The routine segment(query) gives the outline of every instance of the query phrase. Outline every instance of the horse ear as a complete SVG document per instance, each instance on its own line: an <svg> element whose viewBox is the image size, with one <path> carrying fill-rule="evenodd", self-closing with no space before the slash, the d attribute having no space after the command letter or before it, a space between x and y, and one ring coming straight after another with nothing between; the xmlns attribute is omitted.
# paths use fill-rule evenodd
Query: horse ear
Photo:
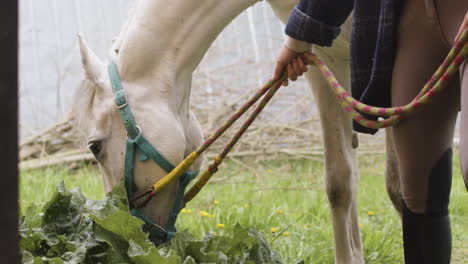
<svg viewBox="0 0 468 264"><path fill-rule="evenodd" d="M104 68L104 65L93 51L88 47L87 43L83 37L83 36L79 34L78 37L81 56L82 63L85 73L87 79L93 82L97 83L101 76L102 72Z"/></svg>

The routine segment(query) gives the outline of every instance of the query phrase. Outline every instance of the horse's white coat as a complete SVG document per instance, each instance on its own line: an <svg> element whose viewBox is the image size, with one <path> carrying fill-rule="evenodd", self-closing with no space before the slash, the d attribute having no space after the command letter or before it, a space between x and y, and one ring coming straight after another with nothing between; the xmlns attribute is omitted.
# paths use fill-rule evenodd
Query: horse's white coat
<svg viewBox="0 0 468 264"><path fill-rule="evenodd" d="M139 0L131 17L114 43L110 55L111 59L116 62L135 118L143 133L159 151L163 153L173 164L177 164L202 142L201 130L197 120L190 110L189 100L192 74L207 50L224 27L243 11L258 1L256 0L174 0L169 2L164 0ZM339 107L331 91L316 70L311 69L306 75L317 101L321 119L324 140L326 168L325 175L327 192L331 206L336 248L336 263L364 263L358 225L356 196L357 190L357 166L355 149L357 145L357 138L352 131L350 119ZM93 92L89 94L91 116L88 121L90 126L89 141L100 142L102 150L98 157L107 192L123 177L123 163L126 133L114 104L113 97L104 64L89 49L80 37L80 45L87 81ZM317 48L313 51L319 54L336 74L338 79L345 87L349 87L349 57L348 53L350 26L349 20L344 26L344 33L336 40L333 48ZM143 209L144 213L161 225L165 224L177 187L172 185L157 196ZM136 162L135 175L136 184L139 190L147 187L167 174L152 162ZM280 19L285 22L298 0L269 0L270 4ZM200 161L191 168L199 169Z"/></svg>

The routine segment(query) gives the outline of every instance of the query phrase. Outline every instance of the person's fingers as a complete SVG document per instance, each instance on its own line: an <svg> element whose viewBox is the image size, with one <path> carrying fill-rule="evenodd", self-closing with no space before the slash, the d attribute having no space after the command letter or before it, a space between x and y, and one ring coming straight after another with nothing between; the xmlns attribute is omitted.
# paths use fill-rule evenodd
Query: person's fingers
<svg viewBox="0 0 468 264"><path fill-rule="evenodd" d="M298 62L300 69L301 67L302 72L307 72L308 68L307 70L307 65L305 63L302 58L298 58Z"/></svg>
<svg viewBox="0 0 468 264"><path fill-rule="evenodd" d="M288 86L288 84L289 84L287 80L283 81L282 85L284 86Z"/></svg>
<svg viewBox="0 0 468 264"><path fill-rule="evenodd" d="M297 76L302 76L303 72L303 71L299 65L298 58L294 59L293 59L291 64L292 64L293 69L295 72Z"/></svg>
<svg viewBox="0 0 468 264"><path fill-rule="evenodd" d="M277 61L275 70L273 76L272 80L275 80L281 77L281 74L287 65L295 58L301 54L290 49L286 46L284 46L280 51ZM297 73L296 76L297 78Z"/></svg>
<svg viewBox="0 0 468 264"><path fill-rule="evenodd" d="M287 66L287 70L289 78L293 81L297 80L297 75L294 70L291 64L288 64Z"/></svg>
<svg viewBox="0 0 468 264"><path fill-rule="evenodd" d="M273 81L279 79L281 76L281 74L286 64L284 62L280 61L278 61L276 65L276 67L274 73L273 79L270 81Z"/></svg>
<svg viewBox="0 0 468 264"><path fill-rule="evenodd" d="M310 65L310 64L306 56L304 55L303 55L300 57L302 61L303 61L305 65Z"/></svg>

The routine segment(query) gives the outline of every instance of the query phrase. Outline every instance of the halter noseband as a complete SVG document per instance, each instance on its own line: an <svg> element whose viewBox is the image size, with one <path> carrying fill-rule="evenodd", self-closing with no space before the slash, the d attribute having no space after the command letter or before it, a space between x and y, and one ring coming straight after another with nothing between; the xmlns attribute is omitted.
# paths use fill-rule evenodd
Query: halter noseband
<svg viewBox="0 0 468 264"><path fill-rule="evenodd" d="M126 188L127 196L129 202L134 195L135 184L133 179L134 157L137 151L138 159L142 162L151 159L165 171L169 174L175 167L155 148L151 144L143 135L140 128L136 123L132 114L130 108L126 94L121 82L115 63L111 62L108 66L108 72L111 83L116 105L119 111L124 125L127 132L126 150L124 168L125 190ZM165 229L155 223L130 203L130 210L132 215L137 217L144 221L143 230L148 233L151 241L156 242L165 242L171 239L176 233L175 223L178 215L181 209L184 194L186 186L197 176L198 171L187 171L178 179L179 185L178 189L172 210L170 214Z"/></svg>

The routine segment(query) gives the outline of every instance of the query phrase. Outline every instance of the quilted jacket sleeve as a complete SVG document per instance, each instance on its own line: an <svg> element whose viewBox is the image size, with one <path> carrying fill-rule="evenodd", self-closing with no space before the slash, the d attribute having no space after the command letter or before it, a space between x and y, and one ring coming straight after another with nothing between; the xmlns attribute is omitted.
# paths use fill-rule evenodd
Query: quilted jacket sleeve
<svg viewBox="0 0 468 264"><path fill-rule="evenodd" d="M289 18L286 28L286 34L295 39L304 41L322 46L331 46L333 41L340 33L340 27L346 20L353 9L354 4L354 0L300 0L298 5L293 10Z"/></svg>

